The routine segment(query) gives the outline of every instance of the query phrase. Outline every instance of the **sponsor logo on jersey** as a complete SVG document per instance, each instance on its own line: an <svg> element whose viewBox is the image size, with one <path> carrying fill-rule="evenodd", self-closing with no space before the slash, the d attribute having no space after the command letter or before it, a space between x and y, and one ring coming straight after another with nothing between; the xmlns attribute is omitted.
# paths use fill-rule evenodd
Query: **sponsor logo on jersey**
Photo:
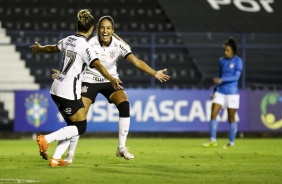
<svg viewBox="0 0 282 184"><path fill-rule="evenodd" d="M59 75L56 79L62 82L64 79L64 78L60 76Z"/></svg>
<svg viewBox="0 0 282 184"><path fill-rule="evenodd" d="M120 47L123 51L128 52L127 49L125 49L121 44Z"/></svg>
<svg viewBox="0 0 282 184"><path fill-rule="evenodd" d="M33 93L35 94L32 94L28 97L25 100L26 115L27 121L30 125L36 128L37 128L45 123L47 118L48 104L48 98L43 95L38 93Z"/></svg>
<svg viewBox="0 0 282 184"><path fill-rule="evenodd" d="M82 86L81 93L86 93L88 89L88 86Z"/></svg>
<svg viewBox="0 0 282 184"><path fill-rule="evenodd" d="M88 61L90 61L92 60L91 57L92 59L91 54L88 47L86 50L86 52L88 57Z"/></svg>
<svg viewBox="0 0 282 184"><path fill-rule="evenodd" d="M98 82L102 82L105 81L105 78L101 77L94 77L93 79Z"/></svg>
<svg viewBox="0 0 282 184"><path fill-rule="evenodd" d="M72 43L78 39L71 37L70 36L65 44L73 47L76 47L76 45Z"/></svg>

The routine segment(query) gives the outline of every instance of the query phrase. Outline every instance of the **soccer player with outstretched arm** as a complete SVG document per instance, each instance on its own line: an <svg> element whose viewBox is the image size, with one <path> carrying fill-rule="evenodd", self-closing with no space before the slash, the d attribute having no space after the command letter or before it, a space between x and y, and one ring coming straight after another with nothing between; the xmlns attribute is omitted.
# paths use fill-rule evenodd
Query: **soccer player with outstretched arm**
<svg viewBox="0 0 282 184"><path fill-rule="evenodd" d="M132 52L130 46L114 33L114 20L109 16L104 16L99 19L97 29L97 35L91 38L89 42L93 47L101 62L113 77L118 78L117 68L117 64L120 57L124 58L140 70L153 76L161 82L166 82L170 77L164 73L166 69L156 71L150 67L143 61L135 57ZM82 79L82 100L85 106L87 112L91 104L95 102L96 96L100 93L108 99L109 103L114 103L119 112L119 120L118 124L119 128L119 139L116 154L117 157L122 157L127 160L133 159L134 155L130 153L126 146L127 135L128 135L130 124L130 105L124 89L114 89L109 80L102 75L99 71L94 68L87 67L84 75ZM79 136L77 136L72 138L66 159L64 160L68 163L72 163ZM56 70L54 70L53 78L57 76Z"/></svg>
<svg viewBox="0 0 282 184"><path fill-rule="evenodd" d="M220 58L219 65L219 70L218 77L214 78L213 81L215 83L215 87L214 92L212 96L212 108L210 124L209 128L210 132L210 141L202 145L206 148L217 146L216 136L217 130L217 116L222 108L227 108L228 114L228 119L230 126L229 139L229 143L224 146L223 149L228 149L234 147L234 143L236 135L237 129L238 124L235 117L237 110L239 107L239 101L240 97L238 93L238 83L243 67L242 59L236 55L237 53L237 46L236 42L233 38L229 38L224 44L224 57Z"/></svg>
<svg viewBox="0 0 282 184"><path fill-rule="evenodd" d="M89 11L84 9L79 11L77 15L77 32L75 35L71 35L59 41L58 44L42 46L38 43L30 47L33 53L40 53L38 52L50 53L63 52L63 62L60 74L53 82L50 91L52 99L56 104L61 114L66 120L68 126L62 128L50 134L38 136L37 141L39 148L40 155L46 160L48 160L48 156L47 151L50 144L54 141L59 141L53 156L49 162L49 166L65 166L69 165L60 158L69 146L71 138L85 133L87 124L86 119L86 111L83 103L81 99L81 89L82 77L85 71L85 67L88 66L95 69L103 74L110 82L113 88L118 90L123 88L119 84L121 81L109 74L100 61L93 48L90 43L87 42L87 39L91 34L94 28L94 18Z"/></svg>

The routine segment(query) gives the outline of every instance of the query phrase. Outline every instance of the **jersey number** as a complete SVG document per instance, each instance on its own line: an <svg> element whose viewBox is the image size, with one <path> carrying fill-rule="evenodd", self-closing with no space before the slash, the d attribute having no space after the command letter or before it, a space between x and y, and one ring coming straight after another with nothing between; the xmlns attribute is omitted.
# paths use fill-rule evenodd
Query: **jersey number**
<svg viewBox="0 0 282 184"><path fill-rule="evenodd" d="M65 61L65 56L69 58L69 60L62 72L62 74L66 75L69 70L75 61L76 57L76 54L78 53L68 50L67 50L64 55L63 57L63 61Z"/></svg>

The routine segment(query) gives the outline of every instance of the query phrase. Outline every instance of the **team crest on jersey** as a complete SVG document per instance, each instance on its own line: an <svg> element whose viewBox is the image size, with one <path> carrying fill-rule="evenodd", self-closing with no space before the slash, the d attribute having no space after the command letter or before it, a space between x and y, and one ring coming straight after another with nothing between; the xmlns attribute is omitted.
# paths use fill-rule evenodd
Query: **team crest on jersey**
<svg viewBox="0 0 282 184"><path fill-rule="evenodd" d="M229 67L232 68L234 68L234 63L230 63Z"/></svg>
<svg viewBox="0 0 282 184"><path fill-rule="evenodd" d="M81 92L84 93L86 93L88 89L88 86L82 86Z"/></svg>
<svg viewBox="0 0 282 184"><path fill-rule="evenodd" d="M48 104L48 98L47 98L42 94L36 93L31 95L25 99L26 115L26 116L28 123L36 128L37 128L45 123L47 118Z"/></svg>
<svg viewBox="0 0 282 184"><path fill-rule="evenodd" d="M112 60L115 56L115 51L110 51L109 54L109 55Z"/></svg>

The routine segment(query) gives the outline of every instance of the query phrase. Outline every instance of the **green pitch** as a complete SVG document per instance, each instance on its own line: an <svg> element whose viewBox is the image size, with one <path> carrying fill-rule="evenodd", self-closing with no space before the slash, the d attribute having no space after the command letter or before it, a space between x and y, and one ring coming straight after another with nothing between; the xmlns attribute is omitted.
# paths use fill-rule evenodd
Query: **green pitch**
<svg viewBox="0 0 282 184"><path fill-rule="evenodd" d="M148 138L150 139L138 138L129 138L127 144L130 148L129 150L135 155L135 159L128 161L115 157L117 139L105 139L91 138L89 139L80 139L76 154L76 159L72 165L68 167L53 168L48 166L48 161L44 160L39 156L38 147L34 140L0 140L0 183L37 183L66 184L77 183L81 184L96 183L123 184L140 183L144 184L185 183L229 183L254 183L258 184L275 183L282 183L282 151L280 139L237 139L235 148L230 150L225 150L221 147L226 143L227 139L220 139L216 148L202 148L200 145L208 139L196 139L190 138L176 139ZM48 152L52 156L56 143L53 142Z"/></svg>

